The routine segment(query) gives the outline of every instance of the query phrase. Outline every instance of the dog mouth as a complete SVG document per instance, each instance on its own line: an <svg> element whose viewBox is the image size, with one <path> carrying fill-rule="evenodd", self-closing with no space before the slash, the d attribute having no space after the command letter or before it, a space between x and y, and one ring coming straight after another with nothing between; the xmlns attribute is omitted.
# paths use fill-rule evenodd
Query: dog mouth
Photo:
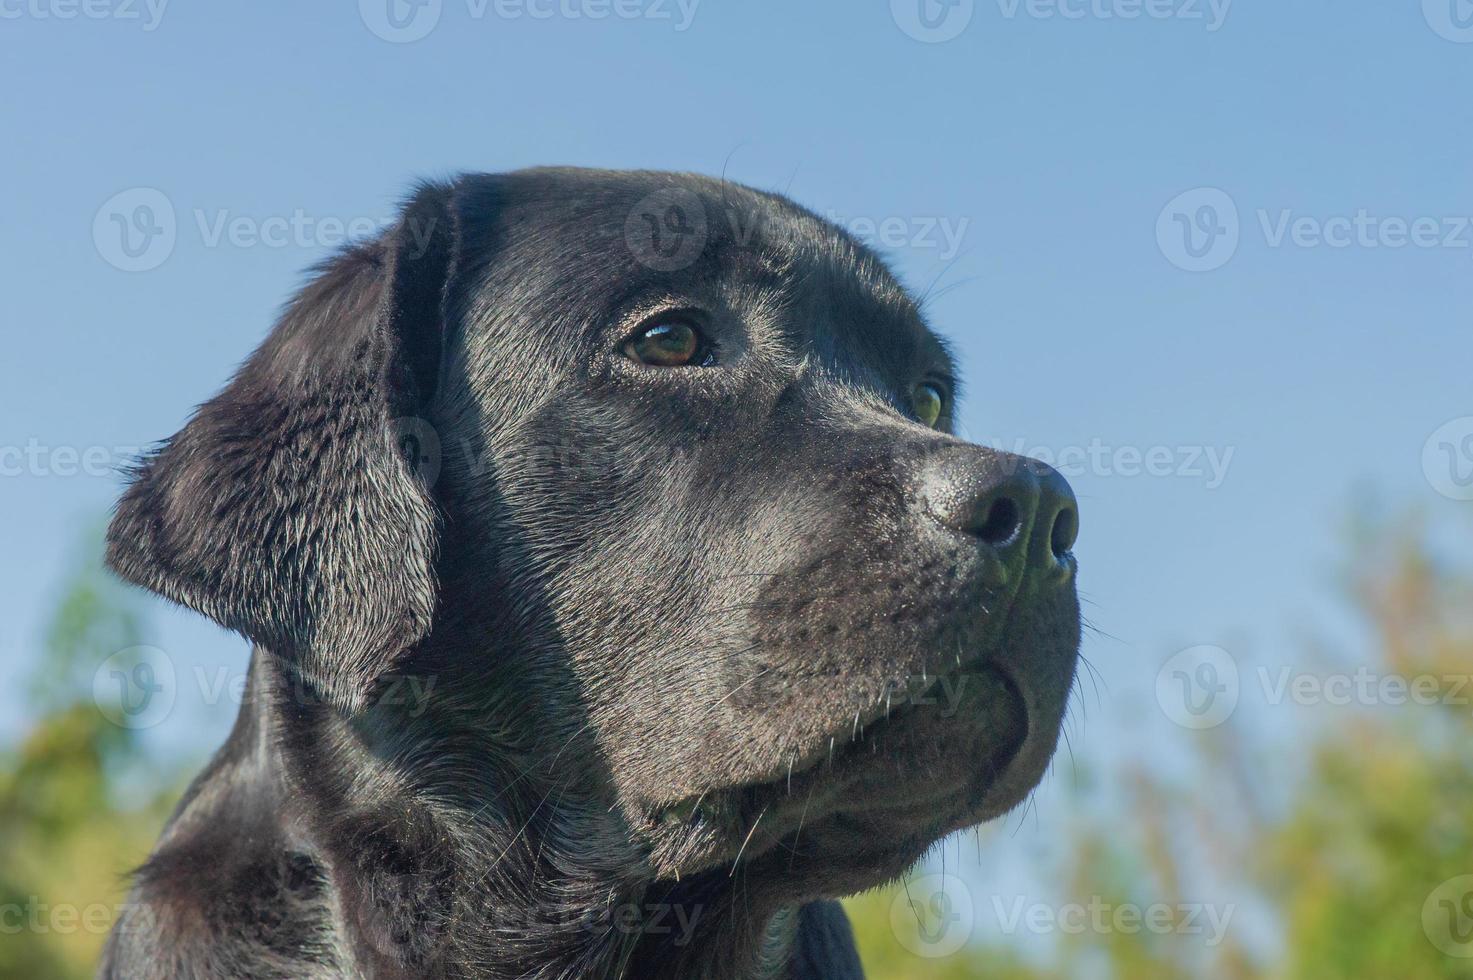
<svg viewBox="0 0 1473 980"><path fill-rule="evenodd" d="M832 862L882 849L887 855L915 850L906 865L938 837L1004 813L1023 799L1042 773L1012 773L1030 740L1030 714L1024 689L1010 671L988 659L957 659L953 668L886 687L874 703L790 763L777 777L709 791L652 809L649 818L656 844L651 857L658 877L676 879L716 867L768 860L785 860L790 870L805 862Z"/></svg>

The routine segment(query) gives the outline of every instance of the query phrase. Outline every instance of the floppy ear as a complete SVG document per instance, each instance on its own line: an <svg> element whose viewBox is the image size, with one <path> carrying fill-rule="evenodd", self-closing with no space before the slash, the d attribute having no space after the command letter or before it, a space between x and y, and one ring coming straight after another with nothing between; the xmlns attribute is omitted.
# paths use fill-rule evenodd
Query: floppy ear
<svg viewBox="0 0 1473 980"><path fill-rule="evenodd" d="M138 467L109 527L107 560L117 573L236 630L282 659L320 696L347 712L362 706L376 679L428 632L435 603L436 507L425 480L398 450L396 431L404 417L421 417L436 385L443 339L443 301L457 246L449 188L425 184L407 204L395 226L377 241L347 251L327 264L291 303L275 328L220 394L199 408L185 427Z"/></svg>

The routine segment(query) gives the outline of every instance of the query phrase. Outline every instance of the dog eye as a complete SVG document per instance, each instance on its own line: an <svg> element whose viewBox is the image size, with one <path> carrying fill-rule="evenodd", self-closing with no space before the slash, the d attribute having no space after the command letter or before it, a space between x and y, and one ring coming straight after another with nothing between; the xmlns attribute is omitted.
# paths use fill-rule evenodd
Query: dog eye
<svg viewBox="0 0 1473 980"><path fill-rule="evenodd" d="M915 414L922 423L934 429L941 418L945 402L945 393L939 385L928 381L915 386L912 392L912 407Z"/></svg>
<svg viewBox="0 0 1473 980"><path fill-rule="evenodd" d="M677 318L660 321L642 329L622 346L626 356L643 364L654 367L704 366L712 362L710 346L701 332L691 323Z"/></svg>

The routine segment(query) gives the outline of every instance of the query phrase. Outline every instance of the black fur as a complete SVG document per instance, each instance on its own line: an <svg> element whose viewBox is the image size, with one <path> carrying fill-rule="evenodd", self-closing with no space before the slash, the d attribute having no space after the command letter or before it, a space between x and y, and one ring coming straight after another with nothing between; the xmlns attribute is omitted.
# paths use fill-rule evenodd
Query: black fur
<svg viewBox="0 0 1473 980"><path fill-rule="evenodd" d="M392 231L329 262L228 386L137 472L109 531L109 561L120 574L237 630L255 642L246 700L229 741L189 790L138 880L101 966L104 977L859 977L838 897L893 879L947 832L1002 814L1026 796L1050 758L1073 674L1079 622L1072 581L1047 583L937 522L923 498L939 478L966 486L1018 461L964 443L914 420L908 394L919 380L954 376L949 357L879 260L850 237L780 197L692 175L555 170L472 176L419 189ZM662 369L636 364L622 350L635 328L667 310L684 310L714 342L713 365ZM914 695L939 677L964 695L944 711Z"/></svg>

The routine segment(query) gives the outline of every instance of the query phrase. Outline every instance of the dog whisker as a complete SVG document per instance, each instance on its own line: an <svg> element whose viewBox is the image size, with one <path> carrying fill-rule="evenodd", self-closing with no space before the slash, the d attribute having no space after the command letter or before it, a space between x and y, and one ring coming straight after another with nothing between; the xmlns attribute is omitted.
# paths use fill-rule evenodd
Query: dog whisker
<svg viewBox="0 0 1473 980"><path fill-rule="evenodd" d="M716 703L723 704L740 691L747 686L764 676L773 669L769 666L761 669L754 674L745 681L733 688Z"/></svg>
<svg viewBox="0 0 1473 980"><path fill-rule="evenodd" d="M733 860L733 865L728 877L734 875L740 863L741 858L747 846L750 842L770 806L764 808L757 817Z"/></svg>
<svg viewBox="0 0 1473 980"><path fill-rule="evenodd" d="M797 849L808 811L816 787L814 783L809 789L804 805L800 813L800 817L790 850L789 869L790 871L798 855Z"/></svg>

